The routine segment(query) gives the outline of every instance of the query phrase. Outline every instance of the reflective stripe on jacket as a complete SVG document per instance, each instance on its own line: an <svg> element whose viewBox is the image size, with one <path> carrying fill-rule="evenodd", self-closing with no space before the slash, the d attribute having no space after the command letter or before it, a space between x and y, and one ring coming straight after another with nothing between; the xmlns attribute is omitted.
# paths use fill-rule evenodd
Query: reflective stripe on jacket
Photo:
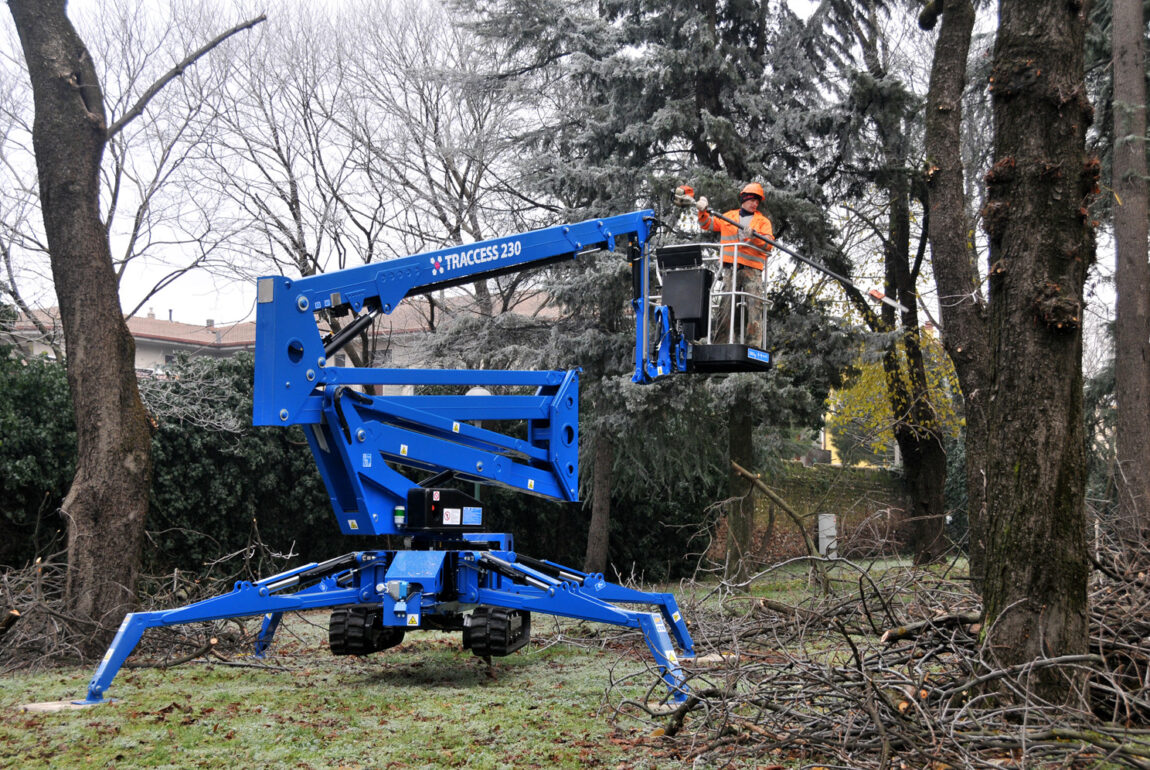
<svg viewBox="0 0 1150 770"><path fill-rule="evenodd" d="M738 236L739 228L705 211L699 213L698 218L701 229L720 232L721 237L723 262L727 264L733 263L737 252L739 266L763 270L767 261L767 253L773 247L761 239L754 236L742 240ZM773 231L770 219L756 211L750 222L751 230L773 239ZM725 217L737 222L741 216L741 208L724 213ZM737 243L739 248L734 248Z"/></svg>

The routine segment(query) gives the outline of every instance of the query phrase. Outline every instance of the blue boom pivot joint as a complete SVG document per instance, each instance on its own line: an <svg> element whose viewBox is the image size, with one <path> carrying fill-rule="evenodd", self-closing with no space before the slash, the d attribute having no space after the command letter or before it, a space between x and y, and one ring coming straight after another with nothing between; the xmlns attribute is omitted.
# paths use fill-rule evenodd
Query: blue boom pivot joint
<svg viewBox="0 0 1150 770"><path fill-rule="evenodd" d="M308 564L261 580L236 582L232 592L176 609L128 614L93 676L84 703L102 703L109 685L148 628L237 617L264 616L255 654L266 653L284 612L330 608L329 641L335 655L365 655L397 645L408 631L427 628L462 631L464 647L479 655L505 656L528 643L532 612L625 626L641 631L674 703L687 699L681 659L694 657L693 643L673 594L636 591L581 571L515 553L511 535L486 532L484 505L469 492L475 484L497 485L554 500L575 501L578 493L578 371L490 371L368 368L330 365L340 348L408 297L604 250L626 249L633 268L637 325L634 382L645 383L676 373L698 370L702 346L693 343L674 307L649 299L648 243L654 212L639 212L554 227L305 278L267 277L258 280L253 424L303 427L341 531L347 535L392 535L404 538L405 550L358 551L325 562ZM333 317L344 318L341 330L324 337L320 329ZM445 395L408 395L413 388L430 386ZM449 395L480 385L485 395ZM745 370L742 357L727 371ZM707 371L725 370L713 361Z"/></svg>

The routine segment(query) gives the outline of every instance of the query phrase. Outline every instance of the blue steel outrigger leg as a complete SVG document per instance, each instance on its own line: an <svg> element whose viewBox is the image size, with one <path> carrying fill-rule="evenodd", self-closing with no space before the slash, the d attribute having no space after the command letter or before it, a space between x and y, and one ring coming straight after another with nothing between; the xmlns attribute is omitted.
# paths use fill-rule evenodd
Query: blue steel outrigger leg
<svg viewBox="0 0 1150 770"><path fill-rule="evenodd" d="M283 612L273 612L265 615L257 640L254 646L254 657L259 658L263 658L270 646L281 621Z"/></svg>
<svg viewBox="0 0 1150 770"><path fill-rule="evenodd" d="M687 699L686 677L679 664L681 659L691 659L696 656L691 638L673 595L641 592L606 582L601 574L583 575L583 584L568 580L560 581L520 564L506 564L508 568L521 571L525 579L533 579L531 585L514 584L510 589L480 589L477 596L479 603L629 627L640 630L668 689L670 699L677 704ZM634 611L615 606L615 602L657 605L659 613ZM668 626L683 653L677 656ZM547 587L539 587L537 581L543 581Z"/></svg>
<svg viewBox="0 0 1150 770"><path fill-rule="evenodd" d="M172 610L128 614L90 682L84 704L101 704L108 687L147 629L227 618L265 615L254 653L263 657L284 612L326 608L368 606L381 609L386 624L410 629L422 626L424 617L484 606L588 620L641 630L673 702L682 702L687 696L686 678L679 662L694 657L693 643L672 594L642 592L605 581L602 575L585 573L550 562L518 557L513 551L447 551L358 552L324 564L309 564L256 582L238 581L230 593ZM296 590L302 577L323 575L319 581ZM628 609L617 604L656 606L657 612ZM448 584L459 587L455 596L444 591ZM397 583L409 587L398 592Z"/></svg>
<svg viewBox="0 0 1150 770"><path fill-rule="evenodd" d="M283 612L334 606L356 601L357 590L327 590L330 581L326 579L317 584L325 590L314 596L304 592L281 596L274 592L296 585L292 579L322 566L315 562L256 582L238 581L231 592L179 608L158 611L130 613L124 619L89 684L85 704L102 703L104 693L147 629L207 621L267 614L276 626ZM275 629L266 621L256 646L256 654L261 654L266 648Z"/></svg>

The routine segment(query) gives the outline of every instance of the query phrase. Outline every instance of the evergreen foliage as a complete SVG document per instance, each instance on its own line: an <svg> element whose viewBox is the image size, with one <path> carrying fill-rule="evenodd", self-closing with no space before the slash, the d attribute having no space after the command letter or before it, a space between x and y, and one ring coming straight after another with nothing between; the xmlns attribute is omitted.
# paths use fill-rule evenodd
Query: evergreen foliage
<svg viewBox="0 0 1150 770"><path fill-rule="evenodd" d="M593 215L627 210L644 201L668 204L674 186L689 177L720 206L734 201L737 182L763 178L768 188L767 208L774 217L786 218L799 200L821 200L822 192L816 178L820 165L837 154L827 148L838 121L818 90L841 54L828 36L812 34L784 3L651 3L640 0L619 0L598 6L494 0L458 3L479 16L478 31L511 42L533 73L546 68L572 92L555 118L556 130L540 137L540 188Z"/></svg>
<svg viewBox="0 0 1150 770"><path fill-rule="evenodd" d="M249 353L226 359L182 359L170 371L171 379L158 383L169 392L165 413L158 414L153 446L155 461L149 517L150 546L146 549L146 567L159 571L175 566L193 570L224 555L244 549L256 530L263 543L280 553L297 552L305 561L320 560L368 546L361 538L344 537L338 531L323 484L300 428L251 427L253 358ZM205 387L212 395L204 400Z"/></svg>
<svg viewBox="0 0 1150 770"><path fill-rule="evenodd" d="M20 566L62 547L64 522L58 510L74 474L76 451L73 414L64 366L44 359L12 356L0 348L0 565Z"/></svg>

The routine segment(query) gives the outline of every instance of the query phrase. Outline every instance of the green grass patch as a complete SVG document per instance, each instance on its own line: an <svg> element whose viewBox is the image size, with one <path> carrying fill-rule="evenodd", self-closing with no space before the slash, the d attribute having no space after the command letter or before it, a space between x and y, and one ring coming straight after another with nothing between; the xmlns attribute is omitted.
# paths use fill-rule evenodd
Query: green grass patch
<svg viewBox="0 0 1150 770"><path fill-rule="evenodd" d="M651 735L667 722L619 704L665 693L651 669L650 655L638 634L610 626L535 616L536 641L530 646L489 666L461 648L459 633L415 632L399 647L363 658L331 656L326 648L327 612L286 616L267 661L233 659L249 668L199 661L170 669L123 669L107 692L112 702L84 709L47 713L22 713L20 704L84 698L92 666L7 674L0 697L0 767L133 768L440 768L656 768L684 767L675 754L698 749L690 738L677 741ZM810 581L808 564L795 562L767 572L743 593L733 595L712 582L663 587L677 595L701 642L706 626L714 644L730 638L721 624L763 611L759 600L767 599L795 607L831 607L858 590L858 570L843 564L829 567L836 582L833 596L821 595ZM750 666L785 661L791 654L822 665L848 665L851 652L835 629L810 627L801 641L790 638L795 626L785 613L777 623L780 636L741 641ZM919 585L934 574L893 562L880 565L870 575ZM719 666L705 674L704 681L722 684L741 672ZM765 758L731 756L730 767L754 767ZM768 759L800 766L800 760L785 753Z"/></svg>
<svg viewBox="0 0 1150 770"><path fill-rule="evenodd" d="M645 661L629 651L587 650L560 644L526 649L496 661L493 667L461 649L458 635L434 632L411 634L402 646L364 658L333 657L322 646L327 616L316 613L306 617L285 617L279 644L266 662L275 669L243 668L199 662L170 669L124 669L108 691L112 702L84 709L47 713L22 713L21 703L83 698L91 668L72 668L7 675L0 701L0 767L139 767L394 768L445 767L492 768L667 767L651 758L647 739L652 723L616 723L611 707L624 697L640 698L651 677L637 676L633 686L613 689L607 702L609 671L616 677L644 671Z"/></svg>

